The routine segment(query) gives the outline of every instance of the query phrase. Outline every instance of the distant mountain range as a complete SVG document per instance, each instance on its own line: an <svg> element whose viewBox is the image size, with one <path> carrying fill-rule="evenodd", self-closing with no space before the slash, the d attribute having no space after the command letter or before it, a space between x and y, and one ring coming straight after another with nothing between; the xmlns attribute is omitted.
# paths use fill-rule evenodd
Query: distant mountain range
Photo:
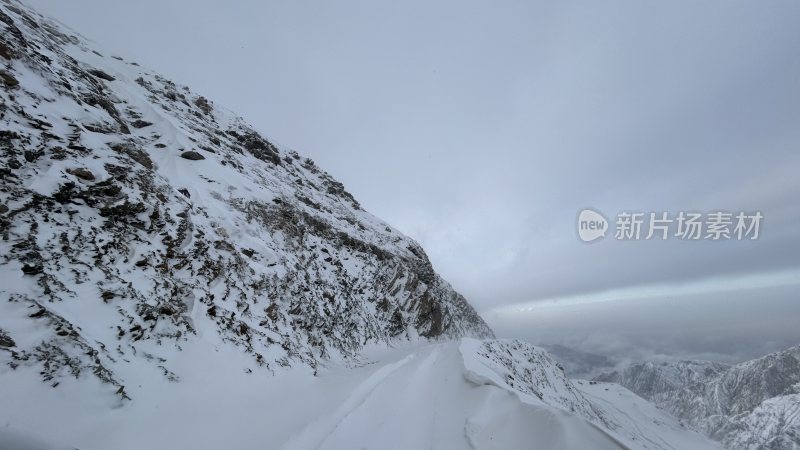
<svg viewBox="0 0 800 450"><path fill-rule="evenodd" d="M707 434L730 449L752 449L793 450L800 449L800 345L732 366L704 361L682 361L674 363L658 363L646 362L633 364L622 370L598 376L595 381L618 383Z"/></svg>

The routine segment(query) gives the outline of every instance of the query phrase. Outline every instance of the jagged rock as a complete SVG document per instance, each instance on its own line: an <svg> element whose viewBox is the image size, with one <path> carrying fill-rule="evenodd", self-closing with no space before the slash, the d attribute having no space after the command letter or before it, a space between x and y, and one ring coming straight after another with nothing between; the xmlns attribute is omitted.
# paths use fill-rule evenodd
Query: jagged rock
<svg viewBox="0 0 800 450"><path fill-rule="evenodd" d="M126 135L131 133L126 123L122 118L114 103L101 92L98 92L84 97L84 101L89 105L98 107L104 110L116 121L119 126L121 133Z"/></svg>
<svg viewBox="0 0 800 450"><path fill-rule="evenodd" d="M0 142L9 143L13 140L20 139L20 135L17 133L13 131L7 130L0 130Z"/></svg>
<svg viewBox="0 0 800 450"><path fill-rule="evenodd" d="M10 48L7 46L2 42L0 42L0 56L1 56L6 59L11 60L14 56L14 55Z"/></svg>
<svg viewBox="0 0 800 450"><path fill-rule="evenodd" d="M114 77L101 70L97 69L92 69L88 71L88 72L96 77L103 79L107 81L115 81Z"/></svg>
<svg viewBox="0 0 800 450"><path fill-rule="evenodd" d="M198 160L202 160L206 159L203 155L195 151L186 151L181 154L182 158L195 161Z"/></svg>
<svg viewBox="0 0 800 450"><path fill-rule="evenodd" d="M149 169L153 169L153 162L145 151L133 144L129 143L117 144L111 146L112 149L122 154L126 155L143 166Z"/></svg>
<svg viewBox="0 0 800 450"><path fill-rule="evenodd" d="M152 122L145 121L145 120L138 119L132 122L131 121L131 126L138 129L144 128L153 125Z"/></svg>
<svg viewBox="0 0 800 450"><path fill-rule="evenodd" d="M22 272L26 275L37 275L42 273L43 271L43 266L39 264L32 265L26 264L21 268Z"/></svg>
<svg viewBox="0 0 800 450"><path fill-rule="evenodd" d="M278 309L277 304L274 303L267 307L265 311L268 318L274 321L278 319Z"/></svg>
<svg viewBox="0 0 800 450"><path fill-rule="evenodd" d="M56 146L51 149L50 154L50 159L57 160L62 160L66 159L68 155L66 151L63 147L59 146Z"/></svg>
<svg viewBox="0 0 800 450"><path fill-rule="evenodd" d="M94 133L105 134L110 134L115 133L114 129L104 124L84 124L83 126L86 130Z"/></svg>
<svg viewBox="0 0 800 450"><path fill-rule="evenodd" d="M47 311L44 309L42 308L37 311L36 312L29 315L30 318L39 318L44 317Z"/></svg>
<svg viewBox="0 0 800 450"><path fill-rule="evenodd" d="M0 348L11 348L16 346L16 344L13 339L9 336L2 330L0 330Z"/></svg>
<svg viewBox="0 0 800 450"><path fill-rule="evenodd" d="M23 156L27 162L32 163L34 162L39 158L45 154L41 151L36 151L26 150L23 152Z"/></svg>
<svg viewBox="0 0 800 450"><path fill-rule="evenodd" d="M142 203L125 201L124 203L117 205L105 207L101 207L99 214L104 217L121 218L135 216L145 211L146 211L146 206Z"/></svg>
<svg viewBox="0 0 800 450"><path fill-rule="evenodd" d="M0 79L6 87L15 87L19 85L19 81L9 72L4 70L0 70Z"/></svg>
<svg viewBox="0 0 800 450"><path fill-rule="evenodd" d="M164 305L160 306L158 311L161 315L165 315L170 316L177 314L178 311L176 309L169 305Z"/></svg>
<svg viewBox="0 0 800 450"><path fill-rule="evenodd" d="M95 175L89 170L85 168L76 168L74 169L67 169L66 172L77 177L77 178L88 181L92 181L95 180Z"/></svg>
<svg viewBox="0 0 800 450"><path fill-rule="evenodd" d="M280 165L281 161L276 148L273 144L263 138L255 132L248 132L241 134L229 131L229 133L236 138L241 145L257 158L263 161L271 162L276 165Z"/></svg>
<svg viewBox="0 0 800 450"><path fill-rule="evenodd" d="M213 108L205 97L200 96L194 102L196 106L198 106L204 114L210 114L213 110Z"/></svg>

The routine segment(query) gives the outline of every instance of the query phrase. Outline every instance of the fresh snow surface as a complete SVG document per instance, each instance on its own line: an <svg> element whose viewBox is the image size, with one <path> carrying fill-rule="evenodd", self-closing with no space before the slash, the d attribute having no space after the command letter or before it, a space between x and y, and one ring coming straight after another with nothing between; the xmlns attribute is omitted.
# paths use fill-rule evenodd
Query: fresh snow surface
<svg viewBox="0 0 800 450"><path fill-rule="evenodd" d="M81 449L286 449L542 449L718 449L717 445L698 434L684 429L676 421L623 388L613 385L567 380L545 352L518 341L461 341L387 348L373 345L357 364L331 364L314 375L308 368L287 369L272 376L240 370L248 356L227 343L211 341L207 335L201 343L190 344L174 357L182 382L170 383L155 371L141 378L143 384L131 390L136 400L114 404L93 385L100 382L88 377L70 381L64 389L54 389L18 371L2 369L0 427L43 434Z"/></svg>

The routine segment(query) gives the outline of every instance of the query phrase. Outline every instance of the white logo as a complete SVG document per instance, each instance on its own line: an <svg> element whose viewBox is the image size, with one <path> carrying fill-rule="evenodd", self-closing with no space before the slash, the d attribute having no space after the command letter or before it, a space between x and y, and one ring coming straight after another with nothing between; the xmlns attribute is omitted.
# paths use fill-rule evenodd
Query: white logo
<svg viewBox="0 0 800 450"><path fill-rule="evenodd" d="M608 228L608 222L604 216L598 212L590 209L585 209L580 212L578 219L578 234L581 240L585 242L591 242L600 238L604 237Z"/></svg>
<svg viewBox="0 0 800 450"><path fill-rule="evenodd" d="M737 213L721 211L706 213L679 211L677 215L666 211L656 212L636 212L622 211L616 215L614 239L619 240L666 240L672 238L683 240L708 240L712 241L729 240L757 240L760 235L760 228L764 216L759 210L751 213L743 211ZM609 227L608 221L601 213L591 209L583 209L578 215L578 237L584 242L592 242L604 237Z"/></svg>

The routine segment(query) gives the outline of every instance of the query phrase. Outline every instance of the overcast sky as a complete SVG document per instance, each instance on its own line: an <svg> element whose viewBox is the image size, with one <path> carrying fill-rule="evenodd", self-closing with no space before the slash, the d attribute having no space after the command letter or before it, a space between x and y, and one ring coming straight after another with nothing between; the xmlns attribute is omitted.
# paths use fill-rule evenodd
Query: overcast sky
<svg viewBox="0 0 800 450"><path fill-rule="evenodd" d="M160 72L244 116L265 135L308 156L341 181L367 209L421 242L438 270L488 316L514 311L516 321L530 309L506 306L581 295L590 299L607 291L665 293L675 288L716 283L721 288L744 275L763 291L741 286L741 293L766 292L777 278L784 312L800 321L800 174L800 3L794 0L754 1L570 1L468 2L386 1L290 2L183 0L138 0L130 3L101 0L28 0L33 6L69 25L104 48ZM761 239L743 242L619 241L609 238L587 245L576 238L576 217L581 208L592 207L613 220L619 211L762 211ZM759 310L756 294L743 318Z"/></svg>

